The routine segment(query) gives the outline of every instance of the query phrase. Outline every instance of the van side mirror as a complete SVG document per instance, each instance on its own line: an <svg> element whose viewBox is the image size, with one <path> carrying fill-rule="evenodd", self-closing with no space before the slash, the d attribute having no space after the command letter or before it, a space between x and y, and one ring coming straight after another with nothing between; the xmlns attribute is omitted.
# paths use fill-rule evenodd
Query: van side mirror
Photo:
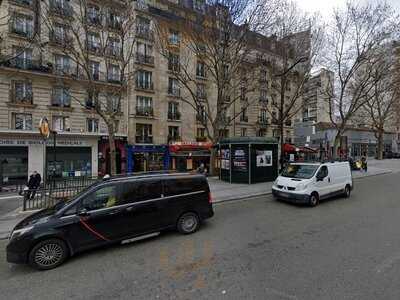
<svg viewBox="0 0 400 300"><path fill-rule="evenodd" d="M317 183L319 181L323 181L324 177L322 176L324 175L318 174L316 176Z"/></svg>

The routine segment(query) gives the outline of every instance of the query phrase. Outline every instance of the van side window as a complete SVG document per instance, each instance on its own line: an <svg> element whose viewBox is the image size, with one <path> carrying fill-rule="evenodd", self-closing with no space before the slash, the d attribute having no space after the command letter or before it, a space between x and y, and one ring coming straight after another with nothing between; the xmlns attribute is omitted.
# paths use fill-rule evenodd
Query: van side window
<svg viewBox="0 0 400 300"><path fill-rule="evenodd" d="M202 182L200 178L177 178L175 179L166 179L164 183L165 189L165 196L170 196L200 191L205 188L203 188L203 186Z"/></svg>
<svg viewBox="0 0 400 300"><path fill-rule="evenodd" d="M122 198L122 202L125 204L160 198L161 197L162 189L161 181L153 179L151 180L143 180L135 181L123 184Z"/></svg>
<svg viewBox="0 0 400 300"><path fill-rule="evenodd" d="M327 166L322 166L320 170L318 172L318 176L321 176L319 177L324 178L328 176L328 170Z"/></svg>
<svg viewBox="0 0 400 300"><path fill-rule="evenodd" d="M94 192L89 195L86 196L82 201L82 207L90 211L90 210L94 210L104 208L112 207L116 205L118 205L117 192L117 187L114 185L111 185L100 188Z"/></svg>

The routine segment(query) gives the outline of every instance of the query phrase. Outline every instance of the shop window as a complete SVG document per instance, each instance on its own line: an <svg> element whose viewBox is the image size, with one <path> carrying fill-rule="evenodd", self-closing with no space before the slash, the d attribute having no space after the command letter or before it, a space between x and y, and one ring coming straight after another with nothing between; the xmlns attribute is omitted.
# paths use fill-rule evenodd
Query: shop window
<svg viewBox="0 0 400 300"><path fill-rule="evenodd" d="M98 119L94 119L88 118L87 121L87 131L93 133L94 133L98 132L99 126L98 128L99 122L99 120Z"/></svg>
<svg viewBox="0 0 400 300"><path fill-rule="evenodd" d="M53 120L52 125L53 130L57 131L58 132L69 131L71 130L70 125L70 119L69 117L59 116L53 116Z"/></svg>
<svg viewBox="0 0 400 300"><path fill-rule="evenodd" d="M32 130L32 115L30 114L24 114L16 113L13 115L14 119L14 129L19 130Z"/></svg>

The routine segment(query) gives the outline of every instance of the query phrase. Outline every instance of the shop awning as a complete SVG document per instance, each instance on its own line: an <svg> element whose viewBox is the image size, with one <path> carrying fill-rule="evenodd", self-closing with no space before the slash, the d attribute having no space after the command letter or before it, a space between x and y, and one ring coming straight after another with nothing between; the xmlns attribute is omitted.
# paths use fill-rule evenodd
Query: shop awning
<svg viewBox="0 0 400 300"><path fill-rule="evenodd" d="M208 142L174 142L170 144L169 147L170 152L189 151L204 150L202 151L207 150L209 151L212 147L212 143Z"/></svg>
<svg viewBox="0 0 400 300"><path fill-rule="evenodd" d="M286 142L283 146L283 149L285 153L293 153L297 151L295 150L298 150L295 146L287 143Z"/></svg>

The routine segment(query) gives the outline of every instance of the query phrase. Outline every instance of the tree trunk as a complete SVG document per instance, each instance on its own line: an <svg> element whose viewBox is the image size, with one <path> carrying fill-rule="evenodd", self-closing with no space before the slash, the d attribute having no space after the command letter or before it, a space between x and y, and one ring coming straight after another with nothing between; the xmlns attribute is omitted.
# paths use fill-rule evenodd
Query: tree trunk
<svg viewBox="0 0 400 300"><path fill-rule="evenodd" d="M116 152L115 141L114 130L113 126L108 126L109 136L109 143L110 153L109 157L110 161L109 160L110 166L110 175L116 175Z"/></svg>
<svg viewBox="0 0 400 300"><path fill-rule="evenodd" d="M377 156L378 160L382 160L383 158L383 153L384 149L383 142L384 144L383 137L383 130L378 130L377 137L377 143L378 141L377 150Z"/></svg>
<svg viewBox="0 0 400 300"><path fill-rule="evenodd" d="M280 148L280 163L281 165L283 161L285 156L284 147L284 124L282 120L279 125L279 130Z"/></svg>
<svg viewBox="0 0 400 300"><path fill-rule="evenodd" d="M332 157L333 160L337 159L337 155L340 144L342 134L339 130L335 137L334 141ZM328 150L330 150L329 148Z"/></svg>
<svg viewBox="0 0 400 300"><path fill-rule="evenodd" d="M217 176L217 168L215 167L217 156L217 149L213 147L210 152L210 159L209 174L212 176Z"/></svg>

